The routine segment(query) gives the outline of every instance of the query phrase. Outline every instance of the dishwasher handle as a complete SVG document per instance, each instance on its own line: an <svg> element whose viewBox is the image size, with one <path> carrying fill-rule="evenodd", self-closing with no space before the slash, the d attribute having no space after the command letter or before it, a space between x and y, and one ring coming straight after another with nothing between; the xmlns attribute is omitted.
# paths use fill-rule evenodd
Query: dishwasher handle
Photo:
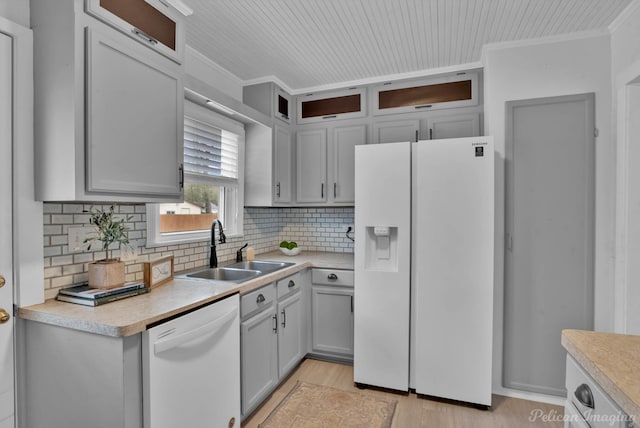
<svg viewBox="0 0 640 428"><path fill-rule="evenodd" d="M234 307L229 312L214 320L179 335L168 338L154 343L154 352L156 355L169 350L180 346L196 339L201 339L211 336L217 332L226 324L235 318L238 312L238 308Z"/></svg>

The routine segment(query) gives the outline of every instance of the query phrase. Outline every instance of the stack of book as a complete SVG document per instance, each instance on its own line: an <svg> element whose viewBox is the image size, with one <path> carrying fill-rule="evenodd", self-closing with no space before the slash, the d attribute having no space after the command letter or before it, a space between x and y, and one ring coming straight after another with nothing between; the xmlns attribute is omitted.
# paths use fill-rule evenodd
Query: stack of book
<svg viewBox="0 0 640 428"><path fill-rule="evenodd" d="M148 291L144 283L128 283L119 287L107 289L92 288L86 284L60 289L56 298L56 300L90 306L96 306L145 293Z"/></svg>

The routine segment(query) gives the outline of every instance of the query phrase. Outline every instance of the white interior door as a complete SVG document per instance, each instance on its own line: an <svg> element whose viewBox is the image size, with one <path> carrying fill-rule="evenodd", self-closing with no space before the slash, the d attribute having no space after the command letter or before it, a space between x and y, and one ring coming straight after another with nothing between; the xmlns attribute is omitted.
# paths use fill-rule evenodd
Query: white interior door
<svg viewBox="0 0 640 428"><path fill-rule="evenodd" d="M12 240L12 134L12 68L13 64L12 55L12 38L0 33L0 196L3 202L0 209L0 337L0 428L14 427L14 323L12 315L13 297Z"/></svg>
<svg viewBox="0 0 640 428"><path fill-rule="evenodd" d="M561 329L593 329L594 261L594 144L594 94L577 95L507 102L506 186L506 212L505 297L503 383L505 387L560 396L565 395L565 352L560 343Z"/></svg>

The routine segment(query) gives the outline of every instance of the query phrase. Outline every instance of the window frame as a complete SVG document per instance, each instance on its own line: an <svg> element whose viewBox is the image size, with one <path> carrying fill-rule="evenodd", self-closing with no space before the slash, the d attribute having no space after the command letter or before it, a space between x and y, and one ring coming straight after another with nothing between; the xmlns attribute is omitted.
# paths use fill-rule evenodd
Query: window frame
<svg viewBox="0 0 640 428"><path fill-rule="evenodd" d="M244 209L244 175L245 135L244 124L217 113L205 107L185 99L184 116L227 131L235 133L240 136L238 140L238 180L221 177L217 177L211 180L192 174L185 173L185 181L211 184L220 186L219 212L223 212L223 225L227 238L242 237L244 233L243 229ZM189 232L160 233L160 218L159 203L147 203L146 208L147 238L147 247L155 247L209 241L211 237L210 230ZM235 209L231 220L227 210ZM235 190L230 193L227 189Z"/></svg>

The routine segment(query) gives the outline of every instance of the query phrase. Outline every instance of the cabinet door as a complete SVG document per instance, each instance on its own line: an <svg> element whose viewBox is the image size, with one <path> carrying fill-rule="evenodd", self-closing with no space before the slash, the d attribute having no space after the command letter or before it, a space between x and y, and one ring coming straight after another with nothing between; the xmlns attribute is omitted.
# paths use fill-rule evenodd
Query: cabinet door
<svg viewBox="0 0 640 428"><path fill-rule="evenodd" d="M302 306L302 293L298 292L278 304L279 329L278 336L278 346L279 378L281 379L293 369L304 356L304 349L303 334L304 328Z"/></svg>
<svg viewBox="0 0 640 428"><path fill-rule="evenodd" d="M171 68L154 63L148 58L140 55L142 48L134 49L115 38L109 37L87 29L86 127L87 173L86 189L88 193L158 196L165 196L179 200L182 194L180 170L183 156L183 85L181 76Z"/></svg>
<svg viewBox="0 0 640 428"><path fill-rule="evenodd" d="M291 135L289 129L275 124L274 137L275 141L274 148L274 182L275 186L274 193L274 202L287 203L291 202L292 188L292 148Z"/></svg>
<svg viewBox="0 0 640 428"><path fill-rule="evenodd" d="M185 39L184 23L172 8L168 8L161 0L86 0L86 9L88 13L128 35L148 47L155 50L179 63L183 60Z"/></svg>
<svg viewBox="0 0 640 428"><path fill-rule="evenodd" d="M366 125L356 125L345 127L335 127L333 134L333 182L329 190L334 202L347 203L353 203L355 198L354 183L355 145L366 144Z"/></svg>
<svg viewBox="0 0 640 428"><path fill-rule="evenodd" d="M312 349L317 352L353 356L353 288L323 287L312 287Z"/></svg>
<svg viewBox="0 0 640 428"><path fill-rule="evenodd" d="M325 202L327 194L326 182L327 146L326 128L313 130L298 131L296 143L297 155L297 201L302 203L309 202Z"/></svg>
<svg viewBox="0 0 640 428"><path fill-rule="evenodd" d="M350 88L350 89L313 94L305 94L297 97L297 124L304 124L317 122L330 121L338 119L352 119L366 116L366 88Z"/></svg>
<svg viewBox="0 0 640 428"><path fill-rule="evenodd" d="M440 139L455 138L474 137L480 135L479 116L478 112L473 114L455 115L446 116L428 119L429 139Z"/></svg>
<svg viewBox="0 0 640 428"><path fill-rule="evenodd" d="M420 121L417 119L413 120L403 120L379 122L374 124L374 141L377 143L410 142L418 141L419 137Z"/></svg>
<svg viewBox="0 0 640 428"><path fill-rule="evenodd" d="M241 370L242 392L242 414L247 415L262 402L265 397L274 389L278 382L277 349L277 318L275 313L273 309L262 312L241 324Z"/></svg>

